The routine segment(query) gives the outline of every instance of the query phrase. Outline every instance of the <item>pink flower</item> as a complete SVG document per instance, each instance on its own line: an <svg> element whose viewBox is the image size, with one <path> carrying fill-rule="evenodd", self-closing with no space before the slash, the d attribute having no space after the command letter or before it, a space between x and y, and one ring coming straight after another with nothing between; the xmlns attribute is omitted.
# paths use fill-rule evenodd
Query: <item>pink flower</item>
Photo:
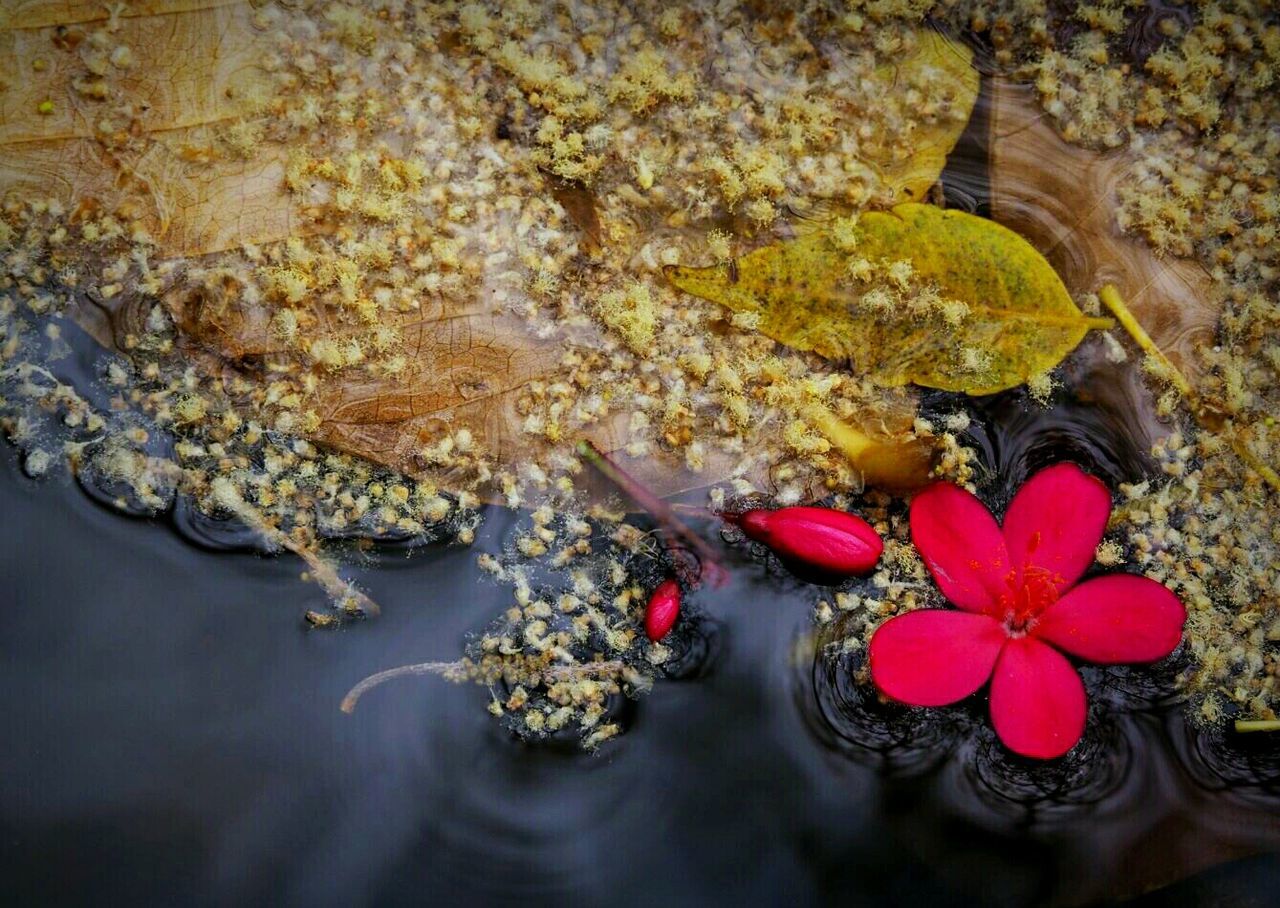
<svg viewBox="0 0 1280 908"><path fill-rule="evenodd" d="M960 611L927 609L896 616L877 629L869 648L871 677L886 696L912 706L942 706L967 698L989 681L992 724L1003 743L1018 754L1045 760L1063 755L1079 741L1086 721L1086 696L1081 678L1063 653L1088 662L1108 664L1155 661L1168 655L1179 643L1187 613L1175 594L1154 580L1130 574L1113 574L1075 583L1091 564L1109 516L1112 501L1105 485L1072 464L1059 464L1038 472L1016 493L1001 527L977 497L950 483L936 483L915 496L909 511L912 539L942 592Z"/></svg>

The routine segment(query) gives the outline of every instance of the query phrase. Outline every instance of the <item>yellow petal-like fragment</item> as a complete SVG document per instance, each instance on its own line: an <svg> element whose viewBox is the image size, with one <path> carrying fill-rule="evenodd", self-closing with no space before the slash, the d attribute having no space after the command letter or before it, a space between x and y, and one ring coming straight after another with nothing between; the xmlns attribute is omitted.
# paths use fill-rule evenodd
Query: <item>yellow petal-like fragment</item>
<svg viewBox="0 0 1280 908"><path fill-rule="evenodd" d="M930 481L935 452L934 446L928 440L911 437L898 438L882 435L871 435L846 423L825 407L814 405L806 415L831 443L842 452L851 464L861 472L867 485L894 491L911 491L922 487Z"/></svg>

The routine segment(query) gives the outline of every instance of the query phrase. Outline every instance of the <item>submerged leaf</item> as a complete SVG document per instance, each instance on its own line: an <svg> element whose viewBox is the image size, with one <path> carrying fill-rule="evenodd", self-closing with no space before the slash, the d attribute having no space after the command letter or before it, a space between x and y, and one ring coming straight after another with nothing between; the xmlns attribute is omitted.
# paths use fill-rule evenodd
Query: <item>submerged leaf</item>
<svg viewBox="0 0 1280 908"><path fill-rule="evenodd" d="M902 94L904 89L924 84L934 89L928 95L935 106L947 105L948 112L924 123L914 131L909 145L886 149L874 157L882 181L893 190L894 201L920 201L939 178L948 157L965 129L979 92L980 75L972 65L972 51L963 44L950 40L932 29L920 29L916 50L895 66L879 68L876 73L876 81L882 84L886 98Z"/></svg>
<svg viewBox="0 0 1280 908"><path fill-rule="evenodd" d="M678 288L745 314L764 334L796 349L812 351L831 359L849 359L853 368L886 386L910 384L981 395L1011 388L1053 368L1077 346L1089 329L1111 327L1111 320L1086 317L1080 312L1051 266L1023 238L996 223L966 213L917 204L902 204L887 212L867 212L855 222L839 222L830 230L760 248L738 260L706 268L668 266L665 273ZM913 296L900 292L912 281L924 283Z"/></svg>
<svg viewBox="0 0 1280 908"><path fill-rule="evenodd" d="M1103 154L1063 141L1027 87L996 78L991 87L990 175L992 216L1027 238L1048 258L1072 293L1092 292L1111 282L1157 346L1194 386L1200 382L1203 365L1196 348L1212 343L1219 314L1212 278L1198 261L1159 255L1140 237L1122 234L1116 225L1117 189L1135 181L1139 155L1121 149Z"/></svg>
<svg viewBox="0 0 1280 908"><path fill-rule="evenodd" d="M995 80L991 118L991 205L998 218L1015 226L1046 252L1073 291L1098 290L1099 300L1128 333L1164 382L1173 387L1203 427L1224 436L1238 456L1273 488L1280 489L1280 474L1251 448L1249 427L1220 400L1206 394L1205 361L1199 350L1213 342L1221 298L1208 271L1195 259L1158 255L1147 242L1135 236L1121 234L1116 225L1116 188L1131 179L1139 158L1132 151L1103 154L1064 142L1044 116L1034 98L1018 85Z"/></svg>
<svg viewBox="0 0 1280 908"><path fill-rule="evenodd" d="M0 69L12 73L0 132L0 190L9 216L29 202L20 241L41 244L40 269L76 321L105 346L185 371L231 426L238 420L369 460L451 491L492 488L535 465L557 468L576 440L589 439L662 494L735 477L768 484L771 459L798 457L836 470L823 438L801 425L791 443L783 439L750 386L767 380L744 374L747 390L650 406L644 426L633 411L639 379L587 380L613 341L597 332L631 324L631 354L662 362L684 354L659 336L671 294L611 306L622 288L652 291L650 253L733 224L754 201L785 231L796 227L783 211L837 209L854 199L923 196L969 119L978 87L968 50L931 31L901 32L891 64L873 69L890 51L833 23L793 43L808 27L789 13L777 19L790 61L779 69L704 73L693 94L702 99L741 94L751 119L775 111L788 136L749 142L689 169L673 167L664 148L693 147L709 127L689 112L703 103L652 89L663 119L612 102L582 120L591 148L551 139L557 117L513 118L509 94L546 95L545 87L520 83L503 39L488 50L459 33L456 10L424 26L423 52L390 68L360 65L360 96L332 89L331 81L400 28L400 18L365 16L358 3L274 8L229 0L139 0L106 8L89 0L27 0L0 6ZM675 63L739 46L733 25L744 13L726 8L644 60ZM899 391L857 411L869 438L910 438L915 401ZM565 61L563 108L576 107L577 84L591 85L583 112L596 107L623 65ZM700 185L722 166L725 181L707 212L689 220L683 187ZM833 147L817 181L787 166L790 155ZM731 427L740 445L705 434L728 402L740 406ZM774 407L800 426L799 369ZM633 161L572 179L545 156L568 168L588 159ZM678 365L700 381L719 355L713 346ZM173 353L138 347L138 339L162 332ZM404 106L404 93L433 98L430 113ZM182 431L202 435L214 421L200 418ZM313 36L280 49L281 34ZM646 177L633 171L640 158L657 168ZM533 38L509 28L520 47Z"/></svg>

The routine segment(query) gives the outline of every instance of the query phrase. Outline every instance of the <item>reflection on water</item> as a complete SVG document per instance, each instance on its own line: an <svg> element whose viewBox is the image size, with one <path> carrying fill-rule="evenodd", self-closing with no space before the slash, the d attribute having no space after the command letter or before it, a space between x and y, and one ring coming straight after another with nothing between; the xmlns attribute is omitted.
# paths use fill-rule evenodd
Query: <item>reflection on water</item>
<svg viewBox="0 0 1280 908"><path fill-rule="evenodd" d="M1280 795L1280 740L1274 735L1238 735L1216 728L1208 731L1186 729L1174 743L1198 782L1210 790L1229 791L1232 795L1274 804L1274 798Z"/></svg>
<svg viewBox="0 0 1280 908"><path fill-rule="evenodd" d="M865 661L861 653L831 654L819 648L812 661L811 676L797 687L797 705L808 721L810 731L826 746L856 761L874 767L889 777L911 777L935 768L967 726L958 710L933 710L905 709L882 701L872 686L857 680ZM832 630L836 636L840 634L841 620L838 616Z"/></svg>

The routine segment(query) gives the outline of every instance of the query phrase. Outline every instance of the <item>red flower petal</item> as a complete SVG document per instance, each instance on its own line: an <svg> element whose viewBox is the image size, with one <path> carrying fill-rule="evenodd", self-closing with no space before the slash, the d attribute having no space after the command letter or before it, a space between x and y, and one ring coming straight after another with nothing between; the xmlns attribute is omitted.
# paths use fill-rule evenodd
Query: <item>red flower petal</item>
<svg viewBox="0 0 1280 908"><path fill-rule="evenodd" d="M1011 502L1003 521L1003 532L1009 554L1016 566L1042 569L1060 594L1072 585L1093 562L1095 551L1102 537L1111 509L1111 496L1105 484L1073 464L1063 463L1039 471L1020 488Z"/></svg>
<svg viewBox="0 0 1280 908"><path fill-rule="evenodd" d="M766 544L785 561L837 575L868 573L874 568L883 551L883 542L872 526L859 516L831 508L792 506L776 510L752 509L739 516L738 524L749 538Z"/></svg>
<svg viewBox="0 0 1280 908"><path fill-rule="evenodd" d="M664 638L672 629L679 617L681 602L681 590L676 580L669 578L660 583L647 602L644 620L646 634L649 640L656 642Z"/></svg>
<svg viewBox="0 0 1280 908"><path fill-rule="evenodd" d="M1113 574L1089 580L1071 590L1041 615L1032 632L1036 636L1082 659L1097 663L1151 662L1167 656L1180 642L1186 617L1185 609L1174 593L1161 584L1148 578L1129 574Z"/></svg>
<svg viewBox="0 0 1280 908"><path fill-rule="evenodd" d="M940 706L956 702L972 694L987 681L1002 647L1009 638L1001 625L989 616L939 609L928 609L895 616L876 630L869 647L871 676L877 687L887 696L902 703L919 706Z"/></svg>
<svg viewBox="0 0 1280 908"><path fill-rule="evenodd" d="M953 603L966 611L993 613L997 610L1000 598L1008 589L1012 568L1003 536L993 516L975 496L953 484L941 482L927 488L915 496L910 506L910 523L912 539L942 592Z"/></svg>
<svg viewBox="0 0 1280 908"><path fill-rule="evenodd" d="M1002 742L1012 751L1027 757L1049 759L1063 755L1077 743L1083 732L1086 715L1086 696L1080 676L1064 656L1045 643L1031 637L1011 638L1002 650L993 674L990 695L990 707L993 725Z"/></svg>

